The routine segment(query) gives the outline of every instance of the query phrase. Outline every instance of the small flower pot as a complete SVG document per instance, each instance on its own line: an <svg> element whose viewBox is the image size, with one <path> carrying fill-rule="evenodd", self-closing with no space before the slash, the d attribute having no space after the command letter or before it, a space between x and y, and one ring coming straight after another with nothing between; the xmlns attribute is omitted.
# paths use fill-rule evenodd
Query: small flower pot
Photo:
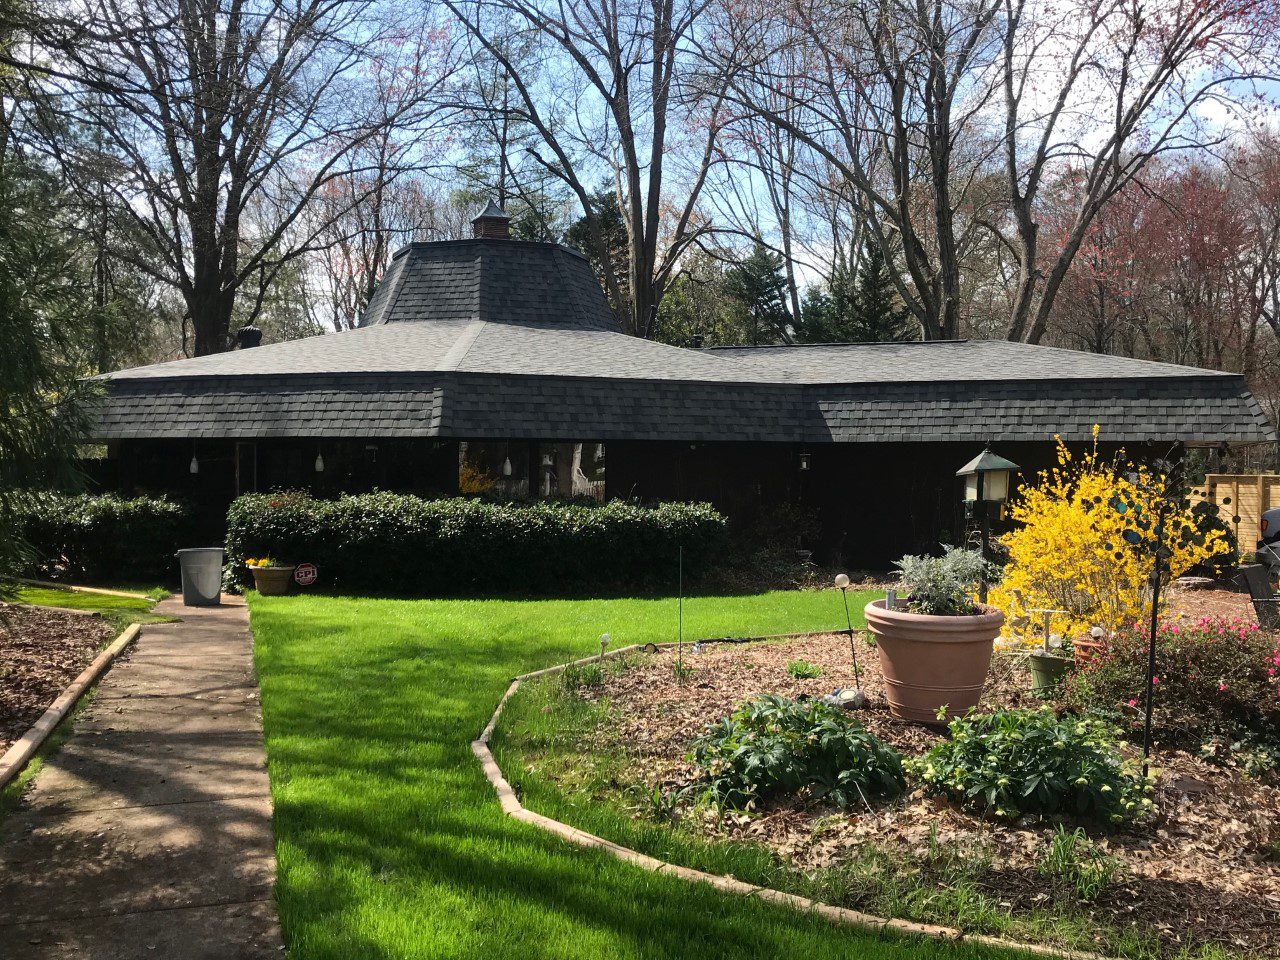
<svg viewBox="0 0 1280 960"><path fill-rule="evenodd" d="M292 565L279 565L267 567L249 567L255 582L255 587L262 596L281 596L287 593L296 567Z"/></svg>
<svg viewBox="0 0 1280 960"><path fill-rule="evenodd" d="M1091 662L1105 651L1107 645L1103 642L1092 640L1072 639L1074 663L1078 666L1083 666Z"/></svg>
<svg viewBox="0 0 1280 960"><path fill-rule="evenodd" d="M870 631L874 634L892 716L934 726L963 714L979 703L985 684L995 641L1005 620L1001 610L985 606L979 614L963 616L941 616L917 614L902 610L887 610L882 599L867 604L864 611ZM946 710L941 720L939 714L944 706Z"/></svg>
<svg viewBox="0 0 1280 960"><path fill-rule="evenodd" d="M1074 660L1064 657L1042 652L1033 652L1029 657L1029 666L1032 678L1033 689L1039 691L1050 690L1058 687L1075 666Z"/></svg>

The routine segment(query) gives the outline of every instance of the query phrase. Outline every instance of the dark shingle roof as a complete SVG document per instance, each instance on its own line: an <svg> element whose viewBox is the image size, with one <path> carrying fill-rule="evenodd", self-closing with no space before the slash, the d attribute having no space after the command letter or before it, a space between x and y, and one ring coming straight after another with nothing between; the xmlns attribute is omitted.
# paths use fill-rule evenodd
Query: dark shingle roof
<svg viewBox="0 0 1280 960"><path fill-rule="evenodd" d="M98 438L222 436L414 436L875 442L879 441L1086 438L1095 422L1114 440L1181 439L1195 443L1273 441L1274 433L1239 375L999 341L835 345L689 350L623 335L584 257L561 246L505 240L473 240L411 245L395 257L357 330L128 370L111 375L95 433Z"/></svg>

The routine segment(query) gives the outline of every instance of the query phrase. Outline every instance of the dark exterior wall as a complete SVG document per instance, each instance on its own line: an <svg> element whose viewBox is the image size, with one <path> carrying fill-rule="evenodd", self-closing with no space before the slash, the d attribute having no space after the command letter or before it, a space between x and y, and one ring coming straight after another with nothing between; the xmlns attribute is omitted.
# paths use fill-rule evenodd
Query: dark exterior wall
<svg viewBox="0 0 1280 960"><path fill-rule="evenodd" d="M609 446L608 496L651 500L674 499L707 500L735 519L790 501L817 515L820 534L805 544L820 560L859 569L884 570L905 553L935 551L940 543L962 543L976 533L964 517L961 480L954 473L982 450L982 443L770 444L628 442L614 441ZM1022 466L1024 479L1056 464L1056 448L1052 442L995 444L995 451ZM799 470L801 452L809 454L809 471ZM1113 445L1101 448L1108 457L1117 448Z"/></svg>
<svg viewBox="0 0 1280 960"><path fill-rule="evenodd" d="M962 486L954 472L981 451L982 443L930 443L820 444L741 442L609 441L606 445L606 494L608 498L709 501L739 523L791 503L816 516L820 533L798 545L814 551L818 559L858 569L886 569L903 553L935 550L939 543L963 543L967 533L961 502ZM226 508L238 491L304 489L320 496L379 489L433 496L457 495L458 443L428 440L314 441L284 439L255 441L119 441L111 446L111 469L123 494L166 493L188 499L202 514L211 537L220 535ZM1054 465L1055 447L1050 442L995 444L995 451L1021 465L1025 477ZM313 471L317 451L325 457L324 473ZM193 452L201 463L198 475L188 472ZM800 471L801 453L808 454L809 470Z"/></svg>

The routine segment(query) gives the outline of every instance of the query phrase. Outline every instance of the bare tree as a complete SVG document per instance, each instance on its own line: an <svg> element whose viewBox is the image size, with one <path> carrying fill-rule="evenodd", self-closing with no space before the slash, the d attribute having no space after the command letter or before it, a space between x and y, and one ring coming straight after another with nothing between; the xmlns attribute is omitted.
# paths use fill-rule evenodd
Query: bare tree
<svg viewBox="0 0 1280 960"><path fill-rule="evenodd" d="M825 159L845 179L886 259L900 258L906 274L896 276L899 295L930 339L955 337L961 314L961 262L980 225L967 216L970 187L986 162L989 138L983 136L980 114L995 92L988 72L996 51L991 25L998 11L997 0L975 0L961 5L939 0L884 0L876 5L834 5L818 0L800 0L784 7L756 2L747 15L738 5L724 17L717 45L706 51L739 110L751 111L791 135Z"/></svg>
<svg viewBox="0 0 1280 960"><path fill-rule="evenodd" d="M1005 0L1001 30L1004 113L1003 150L1008 202L1014 226L1009 242L1018 268L1007 333L1009 339L1038 343L1048 328L1058 294L1090 227L1108 202L1132 183L1155 158L1209 147L1225 140L1221 126L1204 122L1200 112L1213 104L1235 112L1253 82L1280 77L1280 40L1274 28L1276 9L1271 0L1178 0L1153 6L1136 0L1078 0L1046 9L1023 0ZM1046 179L1069 169L1079 184L1073 214L1048 250L1043 249L1037 202Z"/></svg>
<svg viewBox="0 0 1280 960"><path fill-rule="evenodd" d="M329 223L305 215L316 196L337 178L355 176L359 189L330 211L336 218L378 189L380 178L401 170L353 160L390 131L406 136L435 116L431 95L448 77L448 35L426 21L384 20L373 0L66 0L33 26L34 54L22 60L23 69L60 93L65 110L95 128L131 174L116 185L111 214L145 236L154 255L133 264L181 292L197 355L228 349L230 321L239 296L251 298L238 312L252 320L278 272L323 243ZM73 184L83 172L46 118L48 150L60 160Z"/></svg>
<svg viewBox="0 0 1280 960"><path fill-rule="evenodd" d="M609 251L593 185L603 179L612 181L627 234L627 290L611 275L604 278L611 301L620 307L625 328L640 336L651 332L653 315L681 257L701 231L696 207L714 156L714 146L721 119L713 101L693 117L687 110L681 121L680 105L690 103L686 79L693 37L709 0L646 0L621 4L607 0L444 0L484 52L503 68L512 88L514 115L537 131L548 156L535 149L530 156L566 185L581 206L593 247L603 260ZM504 43L496 41L490 26L513 24L530 35L541 58L536 82L526 77ZM689 166L680 172L681 201L671 200L668 164L678 151L690 155Z"/></svg>
<svg viewBox="0 0 1280 960"><path fill-rule="evenodd" d="M762 2L733 6L708 57L728 83L737 108L754 112L807 145L838 169L865 210L868 228L884 250L897 246L904 267L899 292L930 338L956 336L969 299L997 300L964 274L989 270L988 252L994 243L1011 265L1003 336L1034 343L1043 338L1064 279L1098 213L1156 157L1215 145L1224 135L1201 115L1210 104L1232 109L1251 94L1250 83L1279 75L1274 0L1176 0L1153 7L1136 0L1075 0L1046 6L1021 0L882 0L870 6L801 0L781 10ZM1053 238L1044 235L1042 192L1067 176L1081 185L1072 215ZM779 108L780 94L792 109Z"/></svg>

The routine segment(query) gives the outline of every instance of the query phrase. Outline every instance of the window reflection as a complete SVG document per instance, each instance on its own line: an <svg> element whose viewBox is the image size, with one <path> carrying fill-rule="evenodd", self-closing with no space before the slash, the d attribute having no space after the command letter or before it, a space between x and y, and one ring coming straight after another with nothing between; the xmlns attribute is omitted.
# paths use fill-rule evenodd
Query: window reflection
<svg viewBox="0 0 1280 960"><path fill-rule="evenodd" d="M585 497L603 502L605 495L605 445L601 442L532 443L527 441L464 441L459 444L458 488L461 494L469 496L494 495L504 497L576 498Z"/></svg>

